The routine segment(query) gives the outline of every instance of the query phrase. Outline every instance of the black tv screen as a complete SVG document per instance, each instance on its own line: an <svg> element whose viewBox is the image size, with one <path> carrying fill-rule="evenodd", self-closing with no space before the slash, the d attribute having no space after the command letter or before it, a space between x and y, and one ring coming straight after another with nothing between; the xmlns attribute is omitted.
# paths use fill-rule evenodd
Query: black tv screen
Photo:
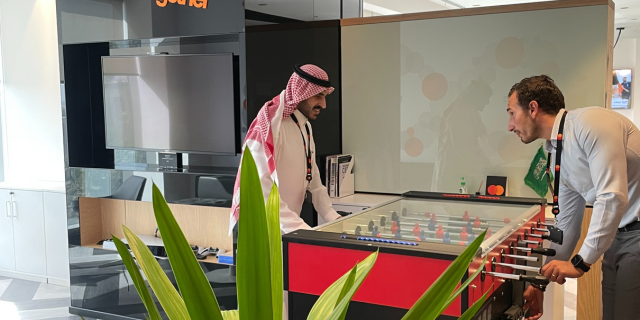
<svg viewBox="0 0 640 320"><path fill-rule="evenodd" d="M232 54L217 54L213 55L160 55L138 56L117 56L103 57L102 62L106 133L106 147L112 149L138 149L156 151L164 151L232 155L236 155L236 130L234 88L234 66Z"/></svg>

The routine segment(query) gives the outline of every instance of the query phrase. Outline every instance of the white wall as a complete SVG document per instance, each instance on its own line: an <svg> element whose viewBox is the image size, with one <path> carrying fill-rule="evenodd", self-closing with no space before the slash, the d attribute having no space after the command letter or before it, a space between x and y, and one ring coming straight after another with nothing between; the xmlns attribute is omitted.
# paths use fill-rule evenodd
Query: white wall
<svg viewBox="0 0 640 320"><path fill-rule="evenodd" d="M637 95L640 89L640 81L637 80L639 69L637 67L640 62L640 42L635 39L620 39L614 49L613 64L613 69L632 69L632 104L630 109L615 109L613 110L625 116L634 122L638 127L640 124L640 111L636 111L640 106L640 99Z"/></svg>
<svg viewBox="0 0 640 320"><path fill-rule="evenodd" d="M56 11L54 0L0 0L0 39L2 55L4 97L1 108L3 113L2 120L5 173L6 181L64 181L64 160L61 103L58 57Z"/></svg>

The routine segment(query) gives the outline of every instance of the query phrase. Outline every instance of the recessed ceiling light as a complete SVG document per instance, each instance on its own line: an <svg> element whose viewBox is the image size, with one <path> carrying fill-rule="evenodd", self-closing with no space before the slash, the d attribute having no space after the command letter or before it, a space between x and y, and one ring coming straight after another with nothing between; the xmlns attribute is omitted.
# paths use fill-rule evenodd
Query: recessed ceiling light
<svg viewBox="0 0 640 320"><path fill-rule="evenodd" d="M482 6L479 4L476 4L472 6L477 7Z"/></svg>
<svg viewBox="0 0 640 320"><path fill-rule="evenodd" d="M619 9L624 10L630 8L628 7L622 7Z"/></svg>

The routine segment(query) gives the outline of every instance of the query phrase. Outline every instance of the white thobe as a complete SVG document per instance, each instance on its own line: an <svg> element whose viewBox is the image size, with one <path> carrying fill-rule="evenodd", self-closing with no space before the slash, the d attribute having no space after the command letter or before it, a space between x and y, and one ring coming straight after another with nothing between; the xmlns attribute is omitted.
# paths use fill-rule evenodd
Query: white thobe
<svg viewBox="0 0 640 320"><path fill-rule="evenodd" d="M312 196L312 202L316 211L326 221L333 221L341 216L333 209L326 187L322 184L318 168L315 161L315 145L311 125L308 120L298 109L293 112L299 122L300 128L290 116L282 122L276 141L275 150L276 167L278 179L278 185L281 199L280 206L280 223L282 233L288 233L300 229L311 229L301 218L300 214L305 198L306 191L309 190ZM305 125L309 127L311 134L311 146L312 178L311 182L307 182L307 150L304 143L308 143Z"/></svg>

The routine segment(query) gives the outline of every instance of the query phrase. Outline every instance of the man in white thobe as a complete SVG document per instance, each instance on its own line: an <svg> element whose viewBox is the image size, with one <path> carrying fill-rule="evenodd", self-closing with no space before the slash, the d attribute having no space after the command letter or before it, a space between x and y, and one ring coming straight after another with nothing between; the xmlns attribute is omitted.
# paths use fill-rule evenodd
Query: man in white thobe
<svg viewBox="0 0 640 320"><path fill-rule="evenodd" d="M316 66L307 64L302 66L296 66L285 90L264 105L250 127L245 140L245 146L249 148L256 163L266 204L272 186L275 180L280 193L280 224L282 234L301 229L311 229L300 216L303 204L308 190L311 195L314 208L325 221L336 220L341 216L334 210L326 189L322 184L315 160L315 146L311 126L308 120L315 120L326 106L326 96L333 92L326 72ZM231 228L239 219L239 190L240 172L238 172L231 211Z"/></svg>

